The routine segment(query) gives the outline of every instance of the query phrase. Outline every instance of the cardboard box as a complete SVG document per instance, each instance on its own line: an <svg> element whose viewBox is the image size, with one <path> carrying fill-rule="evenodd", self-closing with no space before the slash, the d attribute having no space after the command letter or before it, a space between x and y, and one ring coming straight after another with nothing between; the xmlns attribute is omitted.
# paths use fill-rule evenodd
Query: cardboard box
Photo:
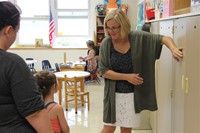
<svg viewBox="0 0 200 133"><path fill-rule="evenodd" d="M190 12L191 0L174 0L174 4L173 2L174 6L174 15L182 14L189 13Z"/></svg>

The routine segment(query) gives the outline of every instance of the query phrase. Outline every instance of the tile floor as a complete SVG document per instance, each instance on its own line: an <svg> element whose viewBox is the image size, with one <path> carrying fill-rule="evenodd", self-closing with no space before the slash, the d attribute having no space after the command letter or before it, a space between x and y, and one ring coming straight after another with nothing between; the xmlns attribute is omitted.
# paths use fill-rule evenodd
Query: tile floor
<svg viewBox="0 0 200 133"><path fill-rule="evenodd" d="M67 111L66 112L66 117L68 124L69 124L71 133L100 133L101 130L103 125L102 120L102 114L103 100L103 85L104 87L103 79L101 79L101 85L99 85L95 82L86 82L85 85L85 90L90 92L90 109L88 112L87 107L83 107L79 106L78 108L78 112L79 113L75 114L74 109L70 108L70 104L69 106L69 110ZM152 133L152 131L150 130L133 130L133 132L131 133ZM120 133L119 128L119 126L114 133ZM64 102L62 102L63 108L64 106ZM55 94L56 96L55 96L57 100L57 98L57 94ZM64 100L65 99L61 100L64 101ZM73 104L73 103L74 102L70 103ZM63 96L64 98L64 95Z"/></svg>

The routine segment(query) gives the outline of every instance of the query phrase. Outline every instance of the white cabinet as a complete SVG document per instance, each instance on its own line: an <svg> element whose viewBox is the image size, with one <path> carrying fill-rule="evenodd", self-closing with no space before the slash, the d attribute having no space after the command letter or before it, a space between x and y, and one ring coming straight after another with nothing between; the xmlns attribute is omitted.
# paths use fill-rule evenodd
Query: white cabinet
<svg viewBox="0 0 200 133"><path fill-rule="evenodd" d="M174 63L174 76L175 78L174 87L173 112L173 133L195 133L200 132L200 16L195 16L197 17L190 17L179 19L174 21L175 28L174 35L174 39L176 43L177 44L183 46L184 58L182 62L183 63Z"/></svg>
<svg viewBox="0 0 200 133"><path fill-rule="evenodd" d="M161 56L159 60L156 64L156 89L158 105L158 111L151 113L150 118L153 133L196 133L200 132L200 16L190 16L183 18L177 18L169 20L165 20L152 23L152 32L173 37L175 42L178 47L183 47L184 58L181 62L177 62L173 59L169 50L165 47L163 47Z"/></svg>
<svg viewBox="0 0 200 133"><path fill-rule="evenodd" d="M183 53L184 51L184 58L182 61L178 62L173 61L174 65L173 70L174 75L173 80L173 93L172 116L172 133L184 133L184 128L183 130L184 124L184 88L183 90L184 84L185 83L181 82L185 80L184 74L185 60L186 55L185 54L186 48L185 50L186 38L186 21L183 20L185 19L177 19L179 20L175 20L174 33L174 40L177 45L184 48ZM180 25L177 25L178 24Z"/></svg>
<svg viewBox="0 0 200 133"><path fill-rule="evenodd" d="M155 73L156 71L156 92L158 107L158 111L154 112L151 113L150 118L152 129L153 133L170 133L171 131L171 106L172 97L171 99L172 85L172 55L169 49L165 46L163 46L161 55L159 60L157 61L156 62ZM173 21L171 20L169 21L165 21L152 23L152 32L155 33L160 33L158 34L169 36L173 38Z"/></svg>

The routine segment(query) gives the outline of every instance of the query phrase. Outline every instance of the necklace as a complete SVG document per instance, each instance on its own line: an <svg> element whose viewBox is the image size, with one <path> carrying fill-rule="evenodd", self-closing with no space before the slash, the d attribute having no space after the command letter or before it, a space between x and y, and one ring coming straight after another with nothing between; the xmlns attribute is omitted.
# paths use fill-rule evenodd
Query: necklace
<svg viewBox="0 0 200 133"><path fill-rule="evenodd" d="M115 50L119 52L124 54L125 53L130 49L130 44L128 40L127 42L123 43L113 44Z"/></svg>

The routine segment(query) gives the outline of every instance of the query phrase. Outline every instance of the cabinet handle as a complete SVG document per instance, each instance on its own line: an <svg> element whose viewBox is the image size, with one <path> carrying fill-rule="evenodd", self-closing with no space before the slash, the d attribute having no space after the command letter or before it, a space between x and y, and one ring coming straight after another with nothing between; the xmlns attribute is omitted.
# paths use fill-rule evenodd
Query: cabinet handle
<svg viewBox="0 0 200 133"><path fill-rule="evenodd" d="M184 75L182 75L182 90L184 90L184 79L185 81Z"/></svg>
<svg viewBox="0 0 200 133"><path fill-rule="evenodd" d="M188 83L189 85L188 81L189 83L188 78L185 78L186 82L186 84L185 93L188 94Z"/></svg>

